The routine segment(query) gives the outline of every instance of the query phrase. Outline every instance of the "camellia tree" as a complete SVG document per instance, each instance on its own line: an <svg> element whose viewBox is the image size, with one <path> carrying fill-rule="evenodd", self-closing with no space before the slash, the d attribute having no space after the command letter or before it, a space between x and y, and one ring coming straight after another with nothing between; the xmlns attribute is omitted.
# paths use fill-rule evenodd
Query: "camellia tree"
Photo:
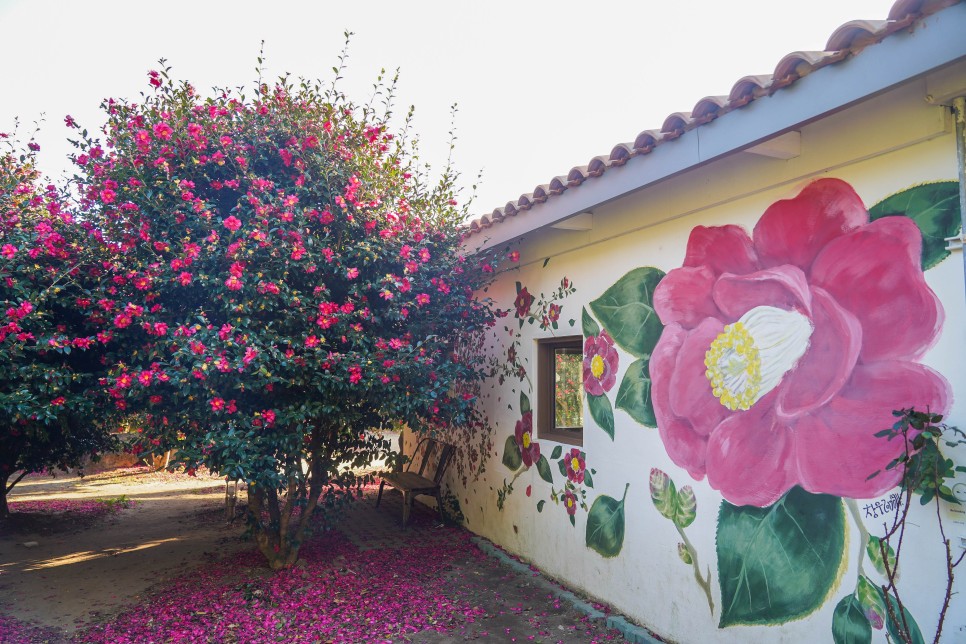
<svg viewBox="0 0 966 644"><path fill-rule="evenodd" d="M78 467L86 455L95 455L113 445L101 416L106 398L98 399L98 377L106 370L100 360L111 333L103 333L103 316L95 309L89 288L99 282L99 244L69 212L55 187L42 185L35 164L36 145L31 142L29 151L20 151L9 136L0 134L6 147L0 150L0 518L8 516L7 495L26 474L56 467Z"/></svg>
<svg viewBox="0 0 966 644"><path fill-rule="evenodd" d="M459 339L492 323L492 310L472 294L485 283L491 267L461 257L459 224L465 213L455 205L455 173L448 169L432 184L414 166L413 146L388 130L388 114L352 104L337 90L309 82L258 84L251 97L227 91L202 99L189 84L172 82L166 69L148 75L153 89L138 103L108 101L104 143L82 134L77 141L78 187L86 216L120 252L120 260L105 263L103 308L122 347L104 384L118 409L146 409L150 435L158 450L173 447L188 470L202 466L248 486L248 519L259 547L275 570L295 563L313 511L330 509L349 497L356 481L348 466L361 466L384 454L387 444L367 430L396 422L430 433L474 422L473 404L482 366L459 358Z"/></svg>

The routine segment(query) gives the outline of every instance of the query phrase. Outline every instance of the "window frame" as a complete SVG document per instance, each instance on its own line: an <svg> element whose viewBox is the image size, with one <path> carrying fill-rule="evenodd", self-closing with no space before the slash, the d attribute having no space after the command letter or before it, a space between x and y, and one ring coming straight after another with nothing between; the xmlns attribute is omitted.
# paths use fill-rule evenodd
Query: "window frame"
<svg viewBox="0 0 966 644"><path fill-rule="evenodd" d="M556 376L555 353L557 349L573 349L582 357L584 338L579 336L552 337L536 340L537 368L536 399L537 419L537 439L548 440L578 447L583 447L583 422L579 428L562 430L555 427L555 394ZM581 387L581 420L584 415L583 389Z"/></svg>

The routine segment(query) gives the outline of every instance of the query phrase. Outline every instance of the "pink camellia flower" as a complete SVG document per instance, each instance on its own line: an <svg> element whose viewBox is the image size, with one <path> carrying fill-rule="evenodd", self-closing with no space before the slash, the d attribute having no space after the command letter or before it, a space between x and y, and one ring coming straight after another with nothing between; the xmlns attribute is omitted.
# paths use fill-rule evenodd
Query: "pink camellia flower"
<svg viewBox="0 0 966 644"><path fill-rule="evenodd" d="M173 130L167 123L162 122L154 125L153 130L155 136L159 139L163 140L167 140L171 138Z"/></svg>
<svg viewBox="0 0 966 644"><path fill-rule="evenodd" d="M223 410L225 407L225 401L221 398L216 397L209 401L210 406L212 411L216 411L215 412Z"/></svg>
<svg viewBox="0 0 966 644"><path fill-rule="evenodd" d="M598 336L590 336L585 339L583 365L583 383L585 391L592 395L599 396L610 390L615 384L619 358L613 340L606 331L601 331Z"/></svg>
<svg viewBox="0 0 966 644"><path fill-rule="evenodd" d="M540 448L538 443L533 441L532 428L532 411L523 412L521 419L516 422L515 429L515 440L520 449L524 465L529 468L540 459Z"/></svg>
<svg viewBox="0 0 966 644"><path fill-rule="evenodd" d="M547 318L549 322L554 322L558 321L562 310L562 306L555 304L550 304L548 308Z"/></svg>
<svg viewBox="0 0 966 644"><path fill-rule="evenodd" d="M573 482L578 484L582 484L584 480L586 467L585 460L585 454L577 448L572 448L565 458L566 471L568 479Z"/></svg>
<svg viewBox="0 0 966 644"><path fill-rule="evenodd" d="M944 415L950 399L949 386L941 375L916 362L936 340L942 325L943 309L920 269L921 233L911 218L887 217L871 222L862 201L845 181L824 178L808 185L797 197L772 204L757 223L751 237L738 226L698 227L692 230L683 267L671 271L655 290L654 306L665 327L649 363L653 405L660 434L670 458L698 480L704 478L732 504L766 507L795 485L811 492L858 498L874 498L897 484L902 471L884 468L902 449L901 442L874 437L875 433L894 424L893 410L912 407Z"/></svg>
<svg viewBox="0 0 966 644"><path fill-rule="evenodd" d="M224 227L232 231L237 231L241 226L241 221L233 215L227 218L222 222Z"/></svg>
<svg viewBox="0 0 966 644"><path fill-rule="evenodd" d="M516 317L523 317L527 315L534 300L534 297L528 291L526 287L522 287L518 293L514 301L514 306L516 310Z"/></svg>
<svg viewBox="0 0 966 644"><path fill-rule="evenodd" d="M572 516L576 514L578 504L575 496L571 490L566 490L563 500L564 506L568 514Z"/></svg>
<svg viewBox="0 0 966 644"><path fill-rule="evenodd" d="M19 249L11 244L4 244L0 251L0 255L7 259L13 259Z"/></svg>

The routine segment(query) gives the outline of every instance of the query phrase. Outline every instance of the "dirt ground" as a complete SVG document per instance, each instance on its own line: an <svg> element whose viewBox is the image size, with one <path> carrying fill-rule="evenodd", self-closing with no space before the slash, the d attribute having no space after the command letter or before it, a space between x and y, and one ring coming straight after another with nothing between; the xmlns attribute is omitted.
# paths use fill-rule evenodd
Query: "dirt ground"
<svg viewBox="0 0 966 644"><path fill-rule="evenodd" d="M109 622L132 608L152 605L187 571L254 548L252 542L244 540L242 520L227 526L224 516L224 483L223 479L147 472L144 468L89 476L29 477L17 485L11 501L107 499L123 496L137 504L93 521L64 515L0 529L0 642L4 642L3 616L15 618L21 625L8 626L7 635L14 642L69 642L73 634L88 625ZM466 641L505 642L525 641L577 643L625 641L620 632L608 629L602 621L594 621L553 594L555 587L532 570L514 571L492 557L481 555L462 530L440 526L436 513L418 504L407 531L400 532L401 495L387 492L380 508L375 508L375 492L370 488L338 525L339 532L362 551L382 551L397 560L430 543L465 543L465 552L439 577L445 595L474 608L475 619L452 615L444 633L431 629L393 638L401 642L453 643ZM237 570L257 585L272 575L265 569ZM28 632L31 623L44 628ZM28 548L22 544L33 541L38 545Z"/></svg>
<svg viewBox="0 0 966 644"><path fill-rule="evenodd" d="M223 520L225 483L219 478L150 473L132 468L83 477L62 474L56 477L33 475L23 480L14 489L11 502L65 498L75 500L126 497L136 505L95 521L54 516L51 522L38 522L0 531L0 611L22 621L30 621L65 632L73 631L97 616L135 603L150 587L200 563L252 545L240 539L243 528L241 520L229 527ZM32 542L38 545L28 548L22 544Z"/></svg>

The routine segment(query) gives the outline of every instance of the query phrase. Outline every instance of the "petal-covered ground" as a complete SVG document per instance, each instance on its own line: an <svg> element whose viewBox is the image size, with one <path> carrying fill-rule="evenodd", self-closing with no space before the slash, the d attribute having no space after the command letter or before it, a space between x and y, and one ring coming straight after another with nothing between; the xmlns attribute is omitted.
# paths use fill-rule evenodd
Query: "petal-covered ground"
<svg viewBox="0 0 966 644"><path fill-rule="evenodd" d="M241 551L204 564L158 586L119 612L72 633L36 627L4 616L0 589L0 642L20 643L47 642L105 643L196 642L452 642L471 640L503 642L569 642L624 641L620 634L590 620L549 591L546 581L536 573L523 574L513 571L479 550L466 530L437 525L435 514L417 507L408 529L402 533L399 495L387 492L379 509L374 508L374 492L370 488L335 530L312 538L302 547L302 562L291 570L271 573L255 549Z"/></svg>

